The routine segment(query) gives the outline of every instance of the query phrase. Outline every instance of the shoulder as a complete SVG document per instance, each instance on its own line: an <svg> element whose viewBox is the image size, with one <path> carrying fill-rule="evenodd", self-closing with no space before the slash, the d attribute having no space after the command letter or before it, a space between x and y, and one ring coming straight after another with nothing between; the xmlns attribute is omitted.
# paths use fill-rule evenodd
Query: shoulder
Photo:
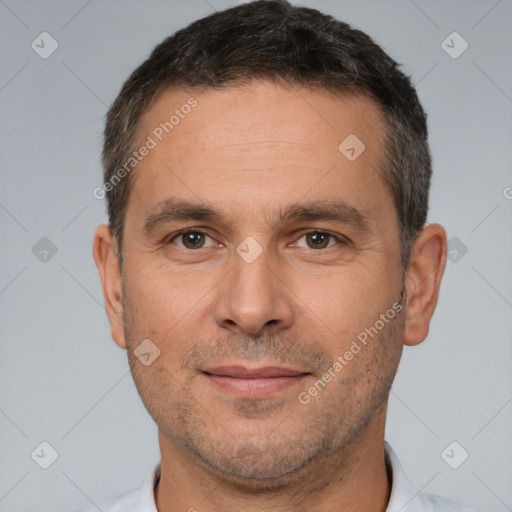
<svg viewBox="0 0 512 512"><path fill-rule="evenodd" d="M419 508L422 512L482 512L475 509L462 506L453 501L446 498L425 493L419 493L416 498L411 501L410 506L405 508L403 512Z"/></svg>
<svg viewBox="0 0 512 512"><path fill-rule="evenodd" d="M99 509L103 512L157 512L154 496L154 490L155 484L160 475L160 463L156 463L151 469L147 475L142 488L134 491L123 494L100 503L94 503L74 512L98 512Z"/></svg>
<svg viewBox="0 0 512 512"><path fill-rule="evenodd" d="M92 504L81 509L74 511L75 512L98 512L98 508L103 512L145 512L145 509L141 508L141 492L139 490L124 494L96 504Z"/></svg>
<svg viewBox="0 0 512 512"><path fill-rule="evenodd" d="M385 442L386 463L391 474L392 482L390 498L386 512L479 512L476 510L462 506L446 498L418 491L408 480L396 455L389 444Z"/></svg>

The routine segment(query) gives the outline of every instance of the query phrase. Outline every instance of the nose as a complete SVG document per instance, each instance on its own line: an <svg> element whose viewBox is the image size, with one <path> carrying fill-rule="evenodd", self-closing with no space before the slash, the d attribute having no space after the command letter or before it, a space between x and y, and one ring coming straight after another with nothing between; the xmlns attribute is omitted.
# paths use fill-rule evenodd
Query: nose
<svg viewBox="0 0 512 512"><path fill-rule="evenodd" d="M253 261L244 259L238 254L233 255L233 268L222 282L217 301L214 307L214 315L216 323L221 327L234 332L238 331L254 337L262 336L267 331L276 332L285 330L293 324L294 312L292 301L293 295L287 285L285 276L280 275L278 262L272 261L268 249L263 249L262 253Z"/></svg>

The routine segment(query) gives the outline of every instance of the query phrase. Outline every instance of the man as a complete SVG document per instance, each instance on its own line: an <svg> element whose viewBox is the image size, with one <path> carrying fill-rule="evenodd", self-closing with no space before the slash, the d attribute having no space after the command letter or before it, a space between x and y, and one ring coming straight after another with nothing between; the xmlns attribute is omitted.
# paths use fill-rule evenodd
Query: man
<svg viewBox="0 0 512 512"><path fill-rule="evenodd" d="M99 505L103 512L246 511L466 511L448 500L419 493L409 484L384 436L387 400L404 345L417 345L426 338L446 261L446 234L439 224L426 225L431 168L425 115L413 87L397 66L368 36L320 12L275 1L257 1L220 12L198 21L165 40L129 78L107 115L103 154L104 184L97 194L106 194L110 224L97 227L93 253L100 274L113 340L127 351L132 374L142 400L159 429L161 463L149 474L142 489Z"/></svg>

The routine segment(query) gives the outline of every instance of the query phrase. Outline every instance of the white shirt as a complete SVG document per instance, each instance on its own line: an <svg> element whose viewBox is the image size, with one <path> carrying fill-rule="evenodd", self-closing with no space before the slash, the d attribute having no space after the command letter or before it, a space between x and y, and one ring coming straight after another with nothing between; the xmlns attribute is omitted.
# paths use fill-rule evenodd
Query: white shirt
<svg viewBox="0 0 512 512"><path fill-rule="evenodd" d="M420 492L415 489L407 478L396 456L388 443L385 443L386 454L392 471L392 486L390 499L385 512L479 512L475 510L463 507L448 499ZM104 512L158 512L155 504L154 491L155 484L160 476L160 462L149 472L141 489L131 492L101 503L87 507L75 512L97 512L98 507Z"/></svg>

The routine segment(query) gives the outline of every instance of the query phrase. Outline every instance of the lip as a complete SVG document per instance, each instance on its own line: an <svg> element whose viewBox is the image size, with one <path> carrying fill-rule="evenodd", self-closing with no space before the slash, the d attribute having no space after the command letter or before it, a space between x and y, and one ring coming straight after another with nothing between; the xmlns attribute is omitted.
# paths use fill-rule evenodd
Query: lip
<svg viewBox="0 0 512 512"><path fill-rule="evenodd" d="M300 383L305 378L310 375L309 373L294 369L282 367L270 366L255 368L249 368L242 366L220 366L203 370L203 373L210 382L221 389L232 393L241 398L258 399L267 398L277 393Z"/></svg>
<svg viewBox="0 0 512 512"><path fill-rule="evenodd" d="M251 368L239 365L233 365L229 366L223 366L208 368L202 371L210 374L242 379L256 379L282 377L292 377L305 374L306 372L299 370L284 367L270 366Z"/></svg>

